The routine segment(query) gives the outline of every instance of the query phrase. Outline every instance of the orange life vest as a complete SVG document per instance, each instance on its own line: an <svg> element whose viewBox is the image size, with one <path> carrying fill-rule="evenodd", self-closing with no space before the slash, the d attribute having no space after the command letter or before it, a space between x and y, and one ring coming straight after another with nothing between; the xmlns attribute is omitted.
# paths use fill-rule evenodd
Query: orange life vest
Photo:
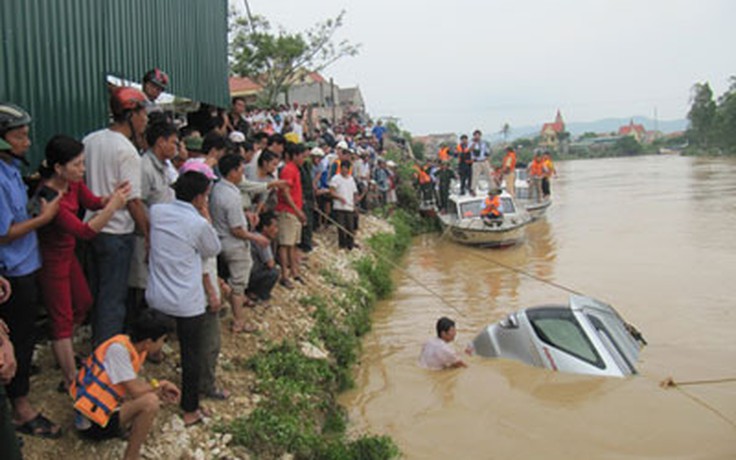
<svg viewBox="0 0 736 460"><path fill-rule="evenodd" d="M461 162L464 158L466 163L472 163L472 159L469 154L469 145L463 146L462 144L458 144L455 149L455 154Z"/></svg>
<svg viewBox="0 0 736 460"><path fill-rule="evenodd" d="M513 172L515 169L517 160L515 151L511 151L506 154L506 155L504 159L503 166L505 172Z"/></svg>
<svg viewBox="0 0 736 460"><path fill-rule="evenodd" d="M449 147L444 147L439 150L438 154L438 158L442 161L449 161Z"/></svg>
<svg viewBox="0 0 736 460"><path fill-rule="evenodd" d="M420 184L426 184L431 182L431 178L429 174L417 165L414 165L415 173L414 175L418 180Z"/></svg>
<svg viewBox="0 0 736 460"><path fill-rule="evenodd" d="M486 197L484 204L486 206L481 211L481 216L485 216L490 215L494 217L499 217L502 215L500 211L501 202L499 197L500 196L496 195L492 197Z"/></svg>
<svg viewBox="0 0 736 460"><path fill-rule="evenodd" d="M120 334L113 337L98 346L94 353L89 356L79 371L76 378L70 386L69 392L74 401L74 408L90 420L104 428L108 423L113 413L120 405L126 392L122 384L112 384L107 372L104 367L104 359L109 346L116 343L124 346L130 354L133 369L137 374L146 358L146 353L138 353L128 336Z"/></svg>
<svg viewBox="0 0 736 460"><path fill-rule="evenodd" d="M337 159L333 161L332 165L335 165L334 174L332 175L340 175L341 173L341 159ZM349 176L352 176L353 170L353 164L351 163L348 173Z"/></svg>
<svg viewBox="0 0 736 460"><path fill-rule="evenodd" d="M532 161L529 167L529 170L530 176L537 177L542 177L544 173L544 163L541 161Z"/></svg>

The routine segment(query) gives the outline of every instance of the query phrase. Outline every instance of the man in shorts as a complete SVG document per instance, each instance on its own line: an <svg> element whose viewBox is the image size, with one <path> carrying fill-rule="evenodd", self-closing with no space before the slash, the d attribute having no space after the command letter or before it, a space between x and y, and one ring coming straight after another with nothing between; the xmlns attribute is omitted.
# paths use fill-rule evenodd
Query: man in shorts
<svg viewBox="0 0 736 460"><path fill-rule="evenodd" d="M300 241L302 225L306 222L306 216L303 210L303 200L300 168L304 162L305 150L299 148L294 144L289 144L285 150L285 165L281 171L279 178L287 182L287 188L278 191L278 203L275 210L278 214L278 221L279 233L278 237L279 247L279 257L282 268L282 276L280 283L288 289L293 289L292 279L301 283L305 283L299 272L299 257L297 245Z"/></svg>

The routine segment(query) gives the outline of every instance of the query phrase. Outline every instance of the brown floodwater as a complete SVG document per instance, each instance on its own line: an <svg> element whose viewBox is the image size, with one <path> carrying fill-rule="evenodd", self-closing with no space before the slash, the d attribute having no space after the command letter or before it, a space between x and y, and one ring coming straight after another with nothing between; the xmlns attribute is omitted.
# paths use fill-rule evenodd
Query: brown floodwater
<svg viewBox="0 0 736 460"><path fill-rule="evenodd" d="M736 459L736 382L661 389L658 383L669 376L680 382L736 376L736 161L729 159L701 159L670 156L572 161L558 163L560 177L553 182L554 202L545 218L528 226L526 243L502 250L466 248L434 235L417 238L402 264L408 273L445 297L457 310L450 309L405 274L397 270L395 294L376 308L373 331L366 336L355 389L340 397L349 412L352 430L391 435L407 458L508 459L513 458L584 459ZM557 373L504 360L469 357L469 369L430 372L416 365L421 344L433 335L435 319L446 314L458 322L457 350L461 350L482 327L519 308L553 302L566 302L567 293L495 265L485 259L494 259L610 303L629 321L639 328L649 343L641 355L639 376L623 379Z"/></svg>

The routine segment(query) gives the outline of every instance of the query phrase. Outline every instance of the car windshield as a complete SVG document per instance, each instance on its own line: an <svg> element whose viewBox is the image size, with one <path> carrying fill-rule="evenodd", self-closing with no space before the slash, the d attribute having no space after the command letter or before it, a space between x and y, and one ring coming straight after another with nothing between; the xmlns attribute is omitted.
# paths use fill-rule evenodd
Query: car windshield
<svg viewBox="0 0 736 460"><path fill-rule="evenodd" d="M605 365L601 358L575 318L571 310L564 308L535 308L527 311L527 315L537 335L543 342L604 370Z"/></svg>
<svg viewBox="0 0 736 460"><path fill-rule="evenodd" d="M595 309L586 310L586 316L601 338L602 342L609 348L611 355L619 361L624 361L618 365L624 369L629 369L631 373L636 373L634 365L638 359L639 350L639 346L626 329L624 324L618 316Z"/></svg>

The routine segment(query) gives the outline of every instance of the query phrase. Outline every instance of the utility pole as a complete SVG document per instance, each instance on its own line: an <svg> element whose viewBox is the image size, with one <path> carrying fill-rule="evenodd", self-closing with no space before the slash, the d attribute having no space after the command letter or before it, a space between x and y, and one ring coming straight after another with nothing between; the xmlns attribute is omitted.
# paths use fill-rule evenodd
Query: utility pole
<svg viewBox="0 0 736 460"><path fill-rule="evenodd" d="M332 108L332 125L334 126L336 122L336 108L335 91L334 80L331 76L330 81L331 100Z"/></svg>

